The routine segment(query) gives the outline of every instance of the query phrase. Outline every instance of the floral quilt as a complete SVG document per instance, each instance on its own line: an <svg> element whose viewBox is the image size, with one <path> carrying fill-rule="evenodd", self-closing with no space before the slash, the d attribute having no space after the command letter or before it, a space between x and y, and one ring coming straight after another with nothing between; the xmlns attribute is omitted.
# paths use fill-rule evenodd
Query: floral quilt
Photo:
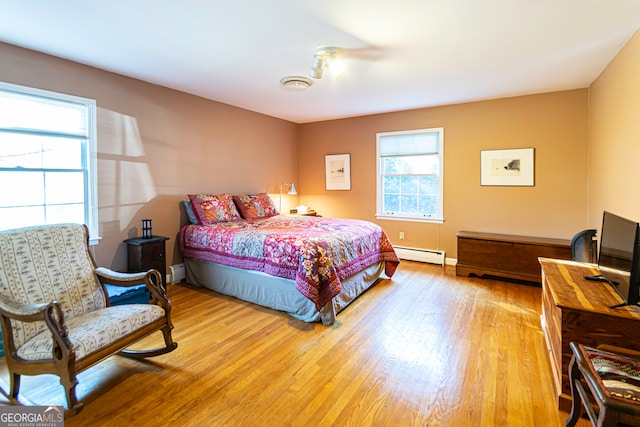
<svg viewBox="0 0 640 427"><path fill-rule="evenodd" d="M180 230L179 244L183 257L217 263L238 268L262 271L271 275L294 280L297 290L313 302L318 310L340 292L342 280L378 262L385 262L385 274L391 277L400 263L387 236L379 226L370 222L360 220L280 215L251 221L240 221L222 222L209 225L186 225Z"/></svg>

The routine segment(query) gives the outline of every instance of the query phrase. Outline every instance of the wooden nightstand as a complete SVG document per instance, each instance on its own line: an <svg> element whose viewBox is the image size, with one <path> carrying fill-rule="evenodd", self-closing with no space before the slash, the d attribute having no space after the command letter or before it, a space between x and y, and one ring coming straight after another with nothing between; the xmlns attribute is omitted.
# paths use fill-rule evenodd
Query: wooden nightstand
<svg viewBox="0 0 640 427"><path fill-rule="evenodd" d="M127 245L128 253L128 272L137 272L146 271L153 268L157 269L161 274L164 280L166 276L166 253L165 242L170 238L161 236L153 236L150 238L136 238L128 239L124 241Z"/></svg>
<svg viewBox="0 0 640 427"><path fill-rule="evenodd" d="M295 209L291 209L293 210L290 210L290 215L307 216L319 216L316 211L312 210L309 210L305 213L297 213L299 212Z"/></svg>

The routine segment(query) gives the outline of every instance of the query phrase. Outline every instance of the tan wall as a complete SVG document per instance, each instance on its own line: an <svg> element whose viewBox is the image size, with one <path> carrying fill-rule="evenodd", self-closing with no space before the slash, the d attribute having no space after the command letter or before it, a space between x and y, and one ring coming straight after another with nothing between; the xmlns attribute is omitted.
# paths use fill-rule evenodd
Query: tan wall
<svg viewBox="0 0 640 427"><path fill-rule="evenodd" d="M597 229L601 228L602 212L606 210L640 222L640 193L637 188L640 180L640 33L639 31L625 46L589 88L589 195L588 216L590 226Z"/></svg>
<svg viewBox="0 0 640 427"><path fill-rule="evenodd" d="M373 221L381 225L394 243L414 247L445 250L449 258L457 257L456 231L465 230L563 238L568 238L586 226L587 187L587 89L478 102L306 124L300 126L300 203L311 206L324 216L351 217ZM376 133L444 126L445 162L444 225L423 223L380 220L375 219L376 177ZM535 187L480 187L480 151L486 149L535 148ZM343 153L351 154L352 191L325 191L324 155ZM399 231L405 232L405 241L399 242Z"/></svg>
<svg viewBox="0 0 640 427"><path fill-rule="evenodd" d="M640 157L639 130L640 94L640 37L637 33L589 89L526 96L298 125L27 50L0 43L0 80L96 99L98 107L99 192L101 243L94 249L98 263L122 270L127 265L122 240L139 233L140 219L150 216L154 221L154 233L172 238L168 245L170 263L181 261L174 240L184 218L178 203L188 193L269 191L277 202L279 183L294 181L301 196L285 196L284 209L303 203L328 216L361 218L382 224L394 243L399 244L398 233L404 230L407 246L444 249L449 257L457 257L455 235L460 229L568 238L576 231L588 226L599 228L603 208L640 220L640 202L628 193L637 179L633 162ZM445 221L443 225L375 220L375 133L430 127L445 127ZM536 187L480 187L480 149L532 147L536 149ZM324 155L351 153L352 191L326 191L324 187Z"/></svg>
<svg viewBox="0 0 640 427"><path fill-rule="evenodd" d="M97 100L98 114L98 164L100 232L103 240L93 249L97 264L122 270L126 268L126 248L122 240L140 235L141 218L153 218L153 234L170 237L167 247L167 257L169 265L180 261L176 238L180 225L186 221L179 202L190 193L208 192L215 193L227 192L232 194L267 191L277 198L279 182L297 181L298 164L296 124L234 107L35 52L0 43L0 81L60 92ZM295 206L298 199L289 195L284 202Z"/></svg>

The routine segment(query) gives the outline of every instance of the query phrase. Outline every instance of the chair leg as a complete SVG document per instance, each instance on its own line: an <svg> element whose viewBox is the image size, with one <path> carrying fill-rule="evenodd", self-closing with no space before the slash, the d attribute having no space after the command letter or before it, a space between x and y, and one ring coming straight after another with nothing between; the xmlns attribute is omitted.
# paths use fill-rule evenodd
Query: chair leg
<svg viewBox="0 0 640 427"><path fill-rule="evenodd" d="M176 348L177 348L177 343L173 342L172 335L171 333L172 329L170 326L165 326L167 327L162 328L162 331L165 343L167 349L171 349L170 351Z"/></svg>
<svg viewBox="0 0 640 427"><path fill-rule="evenodd" d="M573 356L570 362L569 369L569 378L571 387L572 401L572 406L571 411L569 417L565 421L565 425L568 427L574 427L576 424L580 416L582 405L580 394L577 387L577 381L580 381L580 374L575 356Z"/></svg>
<svg viewBox="0 0 640 427"><path fill-rule="evenodd" d="M618 411L607 411L607 408L602 405L600 408L600 412L597 421L597 427L614 427L618 425L619 415Z"/></svg>
<svg viewBox="0 0 640 427"><path fill-rule="evenodd" d="M11 402L15 404L19 404L18 398L20 385L21 383L21 378L20 374L12 373L10 377L10 383L9 398Z"/></svg>
<svg viewBox="0 0 640 427"><path fill-rule="evenodd" d="M80 412L83 407L83 403L78 401L75 390L78 383L77 379L74 373L69 375L70 376L62 375L60 377L60 383L64 386L67 402L68 408L68 412L70 415L74 415Z"/></svg>
<svg viewBox="0 0 640 427"><path fill-rule="evenodd" d="M17 405L21 405L17 398L19 393L20 381L20 374L10 373L10 379L9 390L7 391L2 387L0 387L0 394L9 400L10 404Z"/></svg>

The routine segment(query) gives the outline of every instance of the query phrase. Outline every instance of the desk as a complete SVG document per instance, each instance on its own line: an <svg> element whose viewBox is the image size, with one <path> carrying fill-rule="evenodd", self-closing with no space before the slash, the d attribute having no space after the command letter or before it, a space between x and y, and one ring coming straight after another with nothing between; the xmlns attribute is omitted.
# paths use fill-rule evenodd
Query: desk
<svg viewBox="0 0 640 427"><path fill-rule="evenodd" d="M572 354L569 344L572 340L595 348L602 345L628 348L640 352L640 306L628 306L612 309L608 307L624 301L611 285L603 282L587 281L582 276L597 274L595 266L569 261L539 258L542 272L542 308L541 325L547 346L555 383L559 408L569 410L571 403L571 393L568 372L568 367Z"/></svg>

